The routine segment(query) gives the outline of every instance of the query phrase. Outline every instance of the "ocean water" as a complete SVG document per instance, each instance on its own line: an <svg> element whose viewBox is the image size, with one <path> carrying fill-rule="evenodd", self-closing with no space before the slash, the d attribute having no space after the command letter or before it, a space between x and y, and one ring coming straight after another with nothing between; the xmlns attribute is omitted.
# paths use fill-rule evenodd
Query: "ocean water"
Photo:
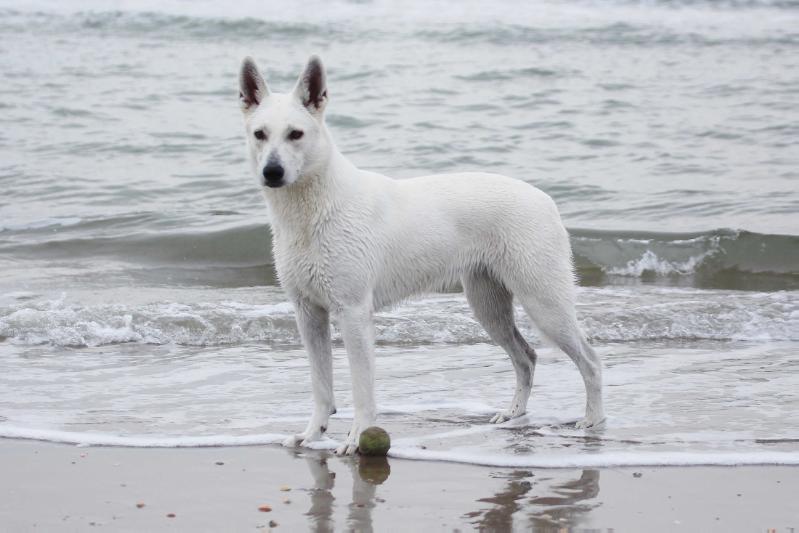
<svg viewBox="0 0 799 533"><path fill-rule="evenodd" d="M242 56L254 56L274 90L289 90L308 54L320 53L328 68L330 98L327 120L339 147L358 165L398 177L453 170L491 170L533 183L556 199L571 236L580 283L578 310L582 326L605 362L607 425L593 432L574 429L585 399L578 373L567 357L542 342L528 318L518 313L519 326L541 355L527 416L496 427L486 421L510 400L514 378L509 359L485 335L458 291L426 296L377 314L377 392L381 424L391 432L396 457L528 467L675 464L798 464L799 447L799 3L791 1L503 2L409 2L399 9L392 1L216 4L208 2L13 2L0 3L0 436L100 445L173 446L269 444L303 428L311 407L308 368L290 308L275 281L266 209L245 162L236 73ZM335 331L336 414L323 448L333 447L346 433L352 414L346 356Z"/></svg>

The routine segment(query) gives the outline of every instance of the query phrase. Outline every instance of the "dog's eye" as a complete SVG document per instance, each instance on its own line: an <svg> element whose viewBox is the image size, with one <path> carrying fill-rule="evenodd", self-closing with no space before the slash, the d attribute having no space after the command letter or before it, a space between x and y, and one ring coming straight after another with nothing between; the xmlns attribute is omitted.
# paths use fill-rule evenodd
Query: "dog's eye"
<svg viewBox="0 0 799 533"><path fill-rule="evenodd" d="M292 140L298 140L303 137L304 133L303 131L299 130L292 130L289 134L289 139Z"/></svg>
<svg viewBox="0 0 799 533"><path fill-rule="evenodd" d="M262 130L256 130L254 133L255 138L259 140L265 140L266 138L266 133Z"/></svg>

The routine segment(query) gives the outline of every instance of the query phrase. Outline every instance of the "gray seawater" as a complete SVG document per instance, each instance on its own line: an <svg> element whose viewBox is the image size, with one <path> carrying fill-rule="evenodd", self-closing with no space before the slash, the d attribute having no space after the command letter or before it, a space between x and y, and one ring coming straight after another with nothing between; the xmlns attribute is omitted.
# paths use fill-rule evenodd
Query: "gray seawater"
<svg viewBox="0 0 799 533"><path fill-rule="evenodd" d="M358 165L401 178L440 171L487 169L529 181L553 196L570 231L580 280L579 311L583 327L605 360L609 422L603 431L586 433L572 428L584 401L578 375L567 358L542 344L530 322L519 314L521 328L543 353L528 416L496 429L485 422L511 398L511 364L474 321L460 292L432 295L378 314L378 386L382 422L394 436L397 456L509 465L588 466L615 464L799 462L799 10L797 1L501 2L409 2L400 9L390 1L217 4L168 0L156 2L0 2L0 434L93 444L188 445L268 443L301 428L310 408L307 367L289 305L276 285L265 206L245 161L236 82L241 57L254 55L273 89L289 90L309 53L320 53L327 64L331 99L326 118L341 149ZM336 373L339 410L329 437L340 440L351 415L345 359L337 336Z"/></svg>

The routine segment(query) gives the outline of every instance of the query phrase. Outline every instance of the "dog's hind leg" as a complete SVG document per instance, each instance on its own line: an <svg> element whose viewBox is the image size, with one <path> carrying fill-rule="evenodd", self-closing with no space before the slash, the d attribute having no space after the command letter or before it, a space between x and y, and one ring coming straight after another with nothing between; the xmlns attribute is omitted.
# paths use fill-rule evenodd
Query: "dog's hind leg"
<svg viewBox="0 0 799 533"><path fill-rule="evenodd" d="M311 369L311 376L314 407L312 416L304 432L291 436L283 442L284 446L306 445L320 438L327 429L329 417L335 412L333 385L332 353L330 332L329 315L326 310L302 299L298 299L295 303L296 321L304 345L308 353Z"/></svg>
<svg viewBox="0 0 799 533"><path fill-rule="evenodd" d="M512 293L500 282L493 277L487 269L480 267L464 275L463 282L466 297L478 320L493 341L504 349L510 357L516 374L516 386L514 395L508 410L499 412L491 419L490 423L499 423L524 415L531 391L537 355L524 339L515 325Z"/></svg>
<svg viewBox="0 0 799 533"><path fill-rule="evenodd" d="M572 281L564 281L560 291L557 290L557 283L539 286L537 291L524 294L517 292L517 297L527 313L543 334L572 359L581 374L586 390L586 402L585 417L575 425L579 428L586 428L598 425L605 420L602 393L602 369L601 362L595 351L585 339L578 325L575 313Z"/></svg>

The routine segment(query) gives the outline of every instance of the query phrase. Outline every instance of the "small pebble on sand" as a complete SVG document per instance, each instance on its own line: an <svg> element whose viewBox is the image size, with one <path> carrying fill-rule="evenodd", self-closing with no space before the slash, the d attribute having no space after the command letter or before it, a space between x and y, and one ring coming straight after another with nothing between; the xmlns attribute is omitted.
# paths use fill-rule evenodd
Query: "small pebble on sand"
<svg viewBox="0 0 799 533"><path fill-rule="evenodd" d="M138 502L137 504L136 502L136 507L140 509L146 506L145 505L143 502Z"/></svg>
<svg viewBox="0 0 799 533"><path fill-rule="evenodd" d="M219 466L224 465L224 462L220 461L217 461L215 464Z"/></svg>
<svg viewBox="0 0 799 533"><path fill-rule="evenodd" d="M166 516L169 518L174 518L176 517L175 513L168 513Z"/></svg>
<svg viewBox="0 0 799 533"><path fill-rule="evenodd" d="M640 472L634 472L633 475L633 477L638 478L642 477L643 474Z"/></svg>
<svg viewBox="0 0 799 533"><path fill-rule="evenodd" d="M291 490L291 488L290 487L286 485L283 485L280 487L280 491L287 492Z"/></svg>
<svg viewBox="0 0 799 533"><path fill-rule="evenodd" d="M288 498L285 498L283 501L284 504L290 504L291 502L292 501Z"/></svg>
<svg viewBox="0 0 799 533"><path fill-rule="evenodd" d="M270 520L269 525L269 527L273 528L278 526L278 523L276 521L272 520Z"/></svg>
<svg viewBox="0 0 799 533"><path fill-rule="evenodd" d="M258 507L258 510L261 512L271 512L272 510L271 506L267 505L262 505Z"/></svg>

